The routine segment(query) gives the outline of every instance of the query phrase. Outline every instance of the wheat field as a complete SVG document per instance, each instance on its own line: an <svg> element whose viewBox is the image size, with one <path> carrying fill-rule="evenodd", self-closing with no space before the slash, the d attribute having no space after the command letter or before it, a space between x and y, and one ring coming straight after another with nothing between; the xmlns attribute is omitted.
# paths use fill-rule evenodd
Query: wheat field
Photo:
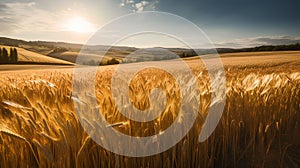
<svg viewBox="0 0 300 168"><path fill-rule="evenodd" d="M87 135L80 123L74 105L74 101L86 101L77 99L72 92L73 75L71 70L50 70L15 72L8 72L0 75L0 167L300 167L300 131L299 127L300 115L300 73L298 64L294 64L285 66L273 63L275 66L265 67L261 66L237 65L225 65L226 83L226 103L223 115L215 131L206 141L199 143L198 138L200 132L208 110L211 105L211 91L208 74L204 69L198 68L192 70L197 79L197 84L200 92L197 96L200 102L199 110L195 123L189 132L180 142L170 149L160 154L141 158L121 156L108 151L93 141L91 137ZM115 66L108 66L97 73L95 91L98 105L97 109L114 128L123 133L133 136L147 136L157 134L169 127L178 115L179 87L170 74L151 68L143 71L131 81L129 95L134 105L140 109L147 109L150 105L149 94L151 89L159 87L165 91L167 99L165 111L151 122L141 123L131 121L119 113L114 104L111 92L111 79ZM221 77L216 76L213 82L222 81ZM139 147L147 149L144 145Z"/></svg>

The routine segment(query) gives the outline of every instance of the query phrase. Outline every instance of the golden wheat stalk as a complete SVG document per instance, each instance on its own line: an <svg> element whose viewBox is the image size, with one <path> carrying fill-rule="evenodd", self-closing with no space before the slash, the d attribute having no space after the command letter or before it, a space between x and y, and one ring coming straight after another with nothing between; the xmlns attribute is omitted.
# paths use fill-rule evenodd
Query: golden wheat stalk
<svg viewBox="0 0 300 168"><path fill-rule="evenodd" d="M29 147L32 153L33 154L37 164L39 165L39 161L29 141L26 141L28 140L24 137L22 137L22 136L12 132L8 130L1 130L0 132L3 134L13 138L15 138L19 140L24 141Z"/></svg>

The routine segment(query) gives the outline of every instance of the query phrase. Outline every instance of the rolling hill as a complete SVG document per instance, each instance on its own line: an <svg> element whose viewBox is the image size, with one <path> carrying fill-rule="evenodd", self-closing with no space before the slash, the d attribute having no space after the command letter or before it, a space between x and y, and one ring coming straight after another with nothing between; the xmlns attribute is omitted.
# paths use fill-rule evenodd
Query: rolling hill
<svg viewBox="0 0 300 168"><path fill-rule="evenodd" d="M300 44L283 45L271 46L261 46L250 48L244 48L236 49L228 48L206 49L199 49L175 48L165 48L161 47L147 48L140 48L121 46L113 46L113 47L102 45L95 45L85 46L82 44L59 42L35 41L28 41L4 37L0 37L0 45L18 47L20 51L24 52L24 54L21 53L21 61L28 62L34 62L39 63L43 62L65 64L75 63L77 58L83 47L84 47L84 54L80 53L85 56L81 58L85 60L82 64L93 65L99 65L100 58L104 51L108 50L102 60L103 65L105 65L110 61L115 58L119 62L141 62L154 60L158 60L173 59L172 57L166 57L165 53L160 51L165 50L172 52L182 58L187 58L199 55L205 55L213 53L217 50L219 54L227 53L252 52L280 51L293 51L300 50ZM136 53L130 56L134 59L132 60L123 59L127 57L132 53ZM141 54L144 57L140 57Z"/></svg>
<svg viewBox="0 0 300 168"><path fill-rule="evenodd" d="M29 51L25 49L17 47L12 47L15 48L16 48L18 52L18 63L29 64L50 64L67 65L72 65L73 63L66 61L54 58L40 54L35 52ZM6 46L0 45L0 48L5 48L9 51L10 48L13 48L10 46Z"/></svg>

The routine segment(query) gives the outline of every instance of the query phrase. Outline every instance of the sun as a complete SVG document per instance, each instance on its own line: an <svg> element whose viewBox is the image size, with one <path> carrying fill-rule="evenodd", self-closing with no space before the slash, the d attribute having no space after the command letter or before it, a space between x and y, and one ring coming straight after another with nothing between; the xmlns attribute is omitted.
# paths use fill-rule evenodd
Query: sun
<svg viewBox="0 0 300 168"><path fill-rule="evenodd" d="M87 33L95 31L96 28L95 27L92 23L89 22L84 18L80 16L76 16L76 17L71 18L65 22L64 27L65 30L68 31L80 33Z"/></svg>

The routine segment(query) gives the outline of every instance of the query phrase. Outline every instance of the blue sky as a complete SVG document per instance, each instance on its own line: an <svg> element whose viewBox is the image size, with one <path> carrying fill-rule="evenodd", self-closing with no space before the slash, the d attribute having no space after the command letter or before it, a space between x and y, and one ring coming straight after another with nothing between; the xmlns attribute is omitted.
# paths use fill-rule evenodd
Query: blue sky
<svg viewBox="0 0 300 168"><path fill-rule="evenodd" d="M148 0L144 1L136 0L71 0L52 1L46 0L0 0L0 36L3 36L31 40L66 41L66 42L85 43L94 32L111 20L127 14L145 11L160 11L172 13L178 15L187 19L199 26L209 37L216 47L242 47L272 44L284 44L300 42L300 14L299 10L300 2L299 0L231 0L163 0ZM151 46L146 40L139 39L138 44L124 42L123 45L135 45L138 47L144 47ZM161 42L152 46L163 45L169 47L176 47L176 44L171 44L162 39ZM169 27L171 23L165 22L160 24ZM115 31L111 31L107 36L113 36ZM118 31L123 31L120 27Z"/></svg>

